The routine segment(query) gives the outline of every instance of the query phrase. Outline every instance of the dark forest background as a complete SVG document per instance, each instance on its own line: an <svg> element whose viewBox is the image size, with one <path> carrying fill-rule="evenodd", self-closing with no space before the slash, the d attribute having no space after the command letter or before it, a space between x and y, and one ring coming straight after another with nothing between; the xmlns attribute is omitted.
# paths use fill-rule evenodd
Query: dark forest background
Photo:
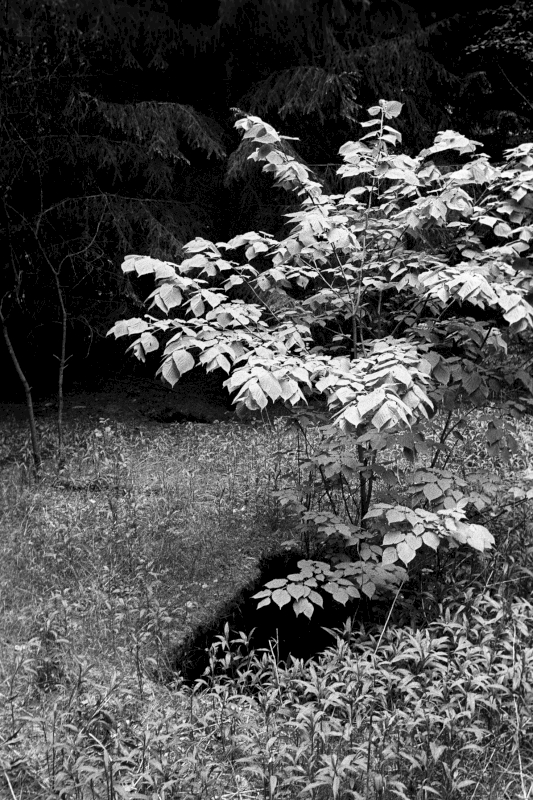
<svg viewBox="0 0 533 800"><path fill-rule="evenodd" d="M272 187L233 128L234 120L245 113L257 114L287 135L299 138L293 149L332 193L339 189L337 149L346 141L359 138L366 108L381 98L401 101L405 106L399 122L409 154L429 144L438 130L452 128L482 142L492 159L501 159L504 149L533 139L533 8L528 0L513 3L370 0L144 0L3 0L1 5L0 124L2 155L0 162L0 319L3 335L0 347L0 394L4 399L24 396L7 348L12 347L37 396L53 392L57 384L57 369L64 348L66 390L95 387L117 372L140 368L124 356L123 344L104 339L108 329L119 317L143 314L142 302L151 282L132 284L119 268L127 253L147 254L174 261L180 258L183 244L198 235L217 241L250 229L279 233L281 214L290 211L288 196Z"/></svg>

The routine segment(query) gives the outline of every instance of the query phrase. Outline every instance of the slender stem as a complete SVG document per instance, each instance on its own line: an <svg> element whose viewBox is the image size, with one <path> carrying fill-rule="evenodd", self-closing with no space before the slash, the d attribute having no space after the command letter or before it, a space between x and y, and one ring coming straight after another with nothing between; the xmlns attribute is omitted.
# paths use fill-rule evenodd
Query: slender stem
<svg viewBox="0 0 533 800"><path fill-rule="evenodd" d="M507 75L502 68L500 64L497 65L500 71L509 84L513 89L532 110L533 108L533 104L511 81Z"/></svg>
<svg viewBox="0 0 533 800"><path fill-rule="evenodd" d="M58 413L57 418L58 440L58 465L62 467L64 456L64 438L63 421L64 399L64 374L67 362L66 349L68 318L64 297L59 278L59 272L50 264L51 269L56 287L61 313L61 343L60 348L58 376Z"/></svg>
<svg viewBox="0 0 533 800"><path fill-rule="evenodd" d="M363 525L363 519L368 510L369 504L368 486L366 478L363 473L363 469L360 469L359 473L360 487L360 515L361 525ZM361 467L366 468L366 459L364 449L362 445L358 445L357 449L358 451L358 455Z"/></svg>
<svg viewBox="0 0 533 800"><path fill-rule="evenodd" d="M453 411L449 411L441 434L439 438L439 444L443 445L445 441L449 434L449 428L451 420L453 415ZM440 449L437 450L431 462L430 467L434 468L436 465L440 455Z"/></svg>
<svg viewBox="0 0 533 800"><path fill-rule="evenodd" d="M371 472L368 480L367 487L367 507L364 514L366 514L369 509L372 497L373 490L375 477L375 471L374 467L376 459L375 454L371 460L372 466Z"/></svg>
<svg viewBox="0 0 533 800"><path fill-rule="evenodd" d="M0 304L0 322L6 346L12 362L19 378L23 386L26 398L29 424L35 475L39 476L42 464L41 454L39 440L37 431L31 389L28 381L16 354L10 338L5 318L2 312Z"/></svg>
<svg viewBox="0 0 533 800"><path fill-rule="evenodd" d="M13 800L17 800L16 796L13 789L9 776L5 768L3 766L3 773L7 784L10 791L10 795Z"/></svg>
<svg viewBox="0 0 533 800"><path fill-rule="evenodd" d="M41 253L53 276L61 312L61 340L59 360L58 383L58 415L57 419L58 433L58 463L61 467L63 461L64 449L63 413L64 405L64 374L68 359L66 355L66 348L68 324L68 315L60 279L61 269L67 258L71 259L76 256L88 251L96 239L105 214L104 208L97 225L96 230L89 244L77 252L69 254L62 259L58 266L54 266L43 245L39 235L39 226L44 214L38 216L35 227L33 227L24 215L17 211L23 223L31 232Z"/></svg>
<svg viewBox="0 0 533 800"><path fill-rule="evenodd" d="M345 484L348 491L349 491L349 485L344 475L341 472L340 477L340 484L342 497L343 499L343 503L346 513L351 524L354 524L353 518L351 512L348 501L345 491Z"/></svg>
<svg viewBox="0 0 533 800"><path fill-rule="evenodd" d="M409 327L411 330L421 317L427 305L427 297L421 304L418 298L413 302L410 310L414 310L419 303L420 307L415 318ZM391 338L395 336L404 323L404 319L402 317L393 329L390 334Z"/></svg>
<svg viewBox="0 0 533 800"><path fill-rule="evenodd" d="M338 514L338 510L333 497L331 493L327 483L327 479L325 475L323 467L320 464L319 470L327 497L334 514L336 515Z"/></svg>

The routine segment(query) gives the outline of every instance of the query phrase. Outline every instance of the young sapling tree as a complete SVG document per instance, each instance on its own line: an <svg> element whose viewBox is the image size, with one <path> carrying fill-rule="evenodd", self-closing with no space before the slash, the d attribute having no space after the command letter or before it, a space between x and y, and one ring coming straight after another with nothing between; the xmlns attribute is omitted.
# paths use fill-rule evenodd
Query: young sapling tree
<svg viewBox="0 0 533 800"><path fill-rule="evenodd" d="M259 598L261 606L272 602L310 616L325 590L340 602L400 586L421 552L467 545L482 553L494 543L488 528L470 521L466 513L475 499L468 483L451 480L439 462L469 409L483 406L503 386L517 385L522 397L510 409L519 414L529 403L533 382L525 369L510 375L505 359L511 337L528 333L533 325L533 310L526 297L533 284L528 256L533 235L533 143L508 150L504 165L493 166L486 155L477 155L477 143L451 130L438 133L433 144L415 157L396 153L402 135L389 123L402 112L399 102L382 100L370 109L362 138L340 147L343 164L338 171L350 185L344 194L327 195L307 166L285 151L282 136L256 116L237 120L236 127L256 146L250 157L272 176L276 185L299 196L300 210L287 215L289 230L283 239L255 230L218 243L197 238L184 247L187 256L179 265L145 256L127 256L122 266L125 273L154 276L155 288L148 298L151 315L117 322L110 331L115 337L136 336L130 348L139 359L163 347L159 375L173 386L197 364L208 371L223 369L237 410L263 411L269 404L284 403L306 441L305 472L280 492L280 502L294 509L302 536L311 537L332 566L303 566L300 572L269 583ZM500 419L487 418L487 443L504 456L517 445ZM398 452L420 468L413 473L399 468ZM440 162L451 152L461 163L450 168ZM246 286L246 301L236 295Z"/></svg>

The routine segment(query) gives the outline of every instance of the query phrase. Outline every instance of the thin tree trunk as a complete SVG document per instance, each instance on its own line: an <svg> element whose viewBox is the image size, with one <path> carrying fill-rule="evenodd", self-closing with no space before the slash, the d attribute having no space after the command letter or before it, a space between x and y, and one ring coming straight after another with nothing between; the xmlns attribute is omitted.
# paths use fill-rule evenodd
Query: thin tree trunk
<svg viewBox="0 0 533 800"><path fill-rule="evenodd" d="M35 419L31 388L23 371L14 349L9 335L4 316L0 310L0 321L6 346L13 364L25 391L32 448L32 453L34 464L34 469L37 477L40 473L42 462L40 448Z"/></svg>
<svg viewBox="0 0 533 800"><path fill-rule="evenodd" d="M58 436L58 464L60 468L63 464L64 458L64 439L63 420L64 398L63 388L64 382L64 374L67 362L66 353L67 327L68 317L58 272L51 266L54 277L61 311L61 346L59 359L58 382L58 414L57 418Z"/></svg>

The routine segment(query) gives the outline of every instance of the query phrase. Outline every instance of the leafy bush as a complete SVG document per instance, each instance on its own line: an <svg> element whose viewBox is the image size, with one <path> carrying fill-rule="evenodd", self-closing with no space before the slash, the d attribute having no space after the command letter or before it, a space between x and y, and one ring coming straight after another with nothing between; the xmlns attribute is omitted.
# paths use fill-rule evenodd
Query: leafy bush
<svg viewBox="0 0 533 800"><path fill-rule="evenodd" d="M296 614L312 615L323 588L340 602L402 585L420 556L466 546L482 554L494 544L493 534L472 518L486 502L478 482L445 473L454 440L460 441L468 412L498 399L509 414L485 416L487 452L505 459L518 449L508 417L530 409L533 381L525 364L508 359L515 340L530 336L533 312L528 296L533 287L532 262L528 258L533 231L533 144L523 144L506 152L504 165L495 166L476 152L477 143L453 131L439 132L433 145L414 157L393 154L402 137L389 123L402 112L399 102L382 100L370 109L364 137L339 149L344 162L338 171L350 186L344 194L327 196L308 168L286 152L285 138L256 116L237 120L236 127L256 146L250 157L274 178L275 184L302 197L301 210L288 215L290 230L280 241L266 232L249 232L218 244L197 238L185 247L187 258L177 265L145 256L127 256L122 268L130 277L152 275L157 286L149 297L149 316L117 322L110 332L117 337L135 335L131 350L142 360L163 345L160 375L172 385L196 365L228 373L225 383L239 412L263 412L269 404L281 403L292 410L289 419L302 434L302 452L298 475L289 475L278 501L294 514L296 531L309 555L325 554L332 563L326 580L320 582L309 566L283 584L270 585L260 595L261 604L292 605Z"/></svg>

